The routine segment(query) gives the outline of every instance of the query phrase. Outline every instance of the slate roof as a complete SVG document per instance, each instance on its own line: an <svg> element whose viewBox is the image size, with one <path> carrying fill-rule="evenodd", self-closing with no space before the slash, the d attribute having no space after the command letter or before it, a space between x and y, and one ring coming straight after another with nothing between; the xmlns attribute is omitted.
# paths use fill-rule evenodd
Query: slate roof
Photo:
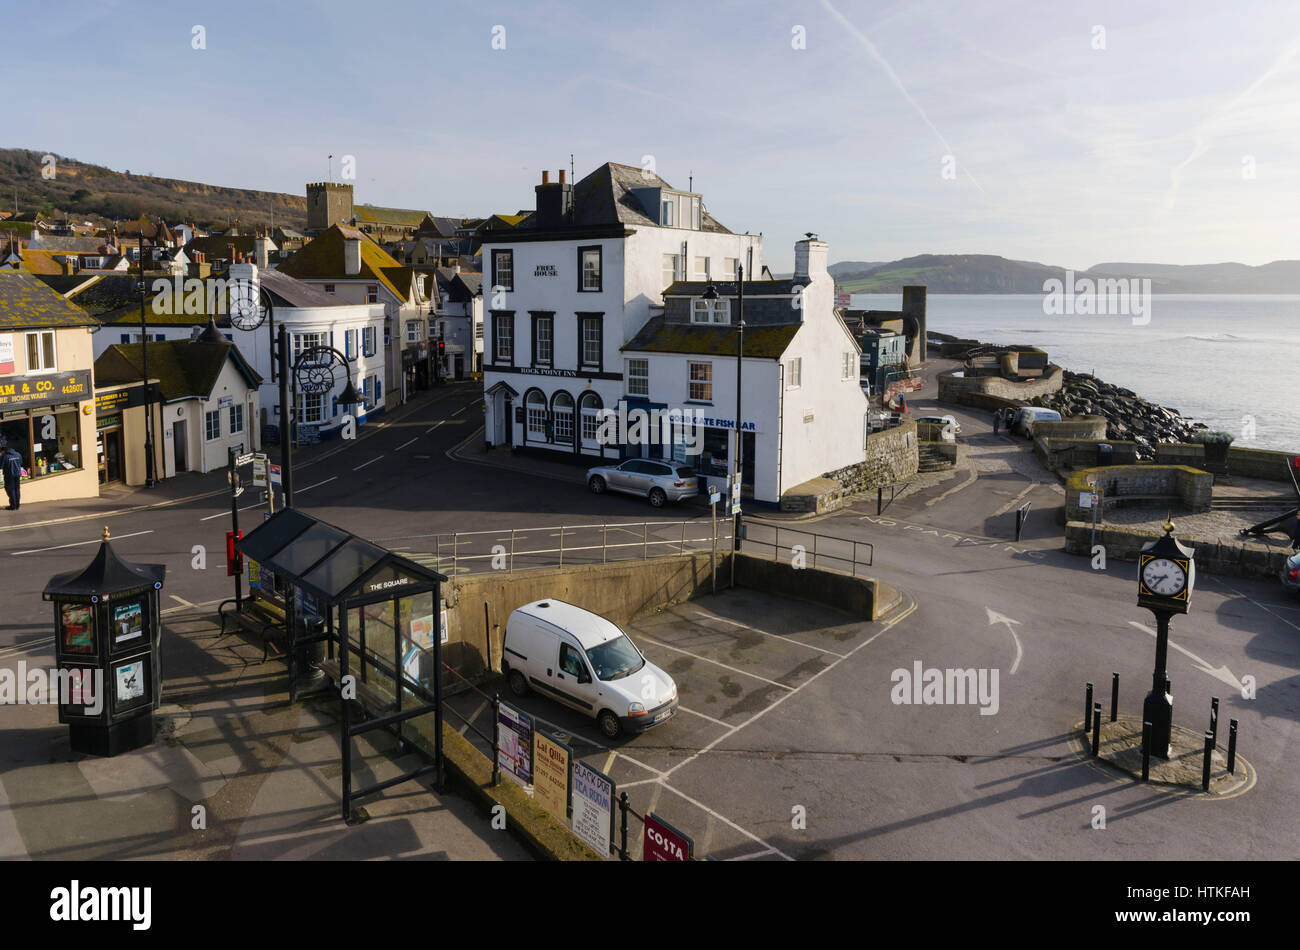
<svg viewBox="0 0 1300 950"><path fill-rule="evenodd" d="M150 376L157 379L164 400L169 401L190 398L209 398L227 359L232 360L251 388L259 386L262 379L248 364L233 343L212 344L186 341L149 342L148 359ZM138 344L112 344L94 363L95 386L108 386L140 381L141 375L142 347Z"/></svg>
<svg viewBox="0 0 1300 950"><path fill-rule="evenodd" d="M663 314L650 319L630 342L621 347L621 351L675 353L736 357L738 334L735 327L728 325L667 323ZM743 356L747 358L780 359L800 328L800 323L766 326L746 327Z"/></svg>
<svg viewBox="0 0 1300 950"><path fill-rule="evenodd" d="M104 238L96 237L50 236L40 236L29 246L33 250L81 254L104 254L109 242Z"/></svg>
<svg viewBox="0 0 1300 950"><path fill-rule="evenodd" d="M254 250L255 235L239 235L227 236L222 234L205 237L197 237L190 241L184 248L188 256L193 260L195 251L202 252L210 259L219 258L227 260L229 253L227 245L233 244L236 251L250 257Z"/></svg>
<svg viewBox="0 0 1300 950"><path fill-rule="evenodd" d="M280 272L304 280L375 280L383 284L400 300L409 300L413 269L400 264L367 235L356 229L336 224L322 232L280 267ZM347 239L361 239L361 263L359 275L346 275L344 260L345 243Z"/></svg>
<svg viewBox="0 0 1300 950"><path fill-rule="evenodd" d="M713 286L720 297L738 297L737 281L676 281L664 291L664 296L702 296L709 286ZM793 279L781 279L779 280L747 280L743 282L746 296L790 296L797 292L797 288L807 285L805 281L797 281Z"/></svg>
<svg viewBox="0 0 1300 950"><path fill-rule="evenodd" d="M659 187L675 191L669 183L653 173L647 173L643 178L643 168L609 162L600 166L573 186L574 213L572 227L600 227L620 224L641 227L659 227L657 219L650 217L638 198L633 193L633 189ZM704 210L701 216L701 231L719 233L733 233ZM519 229L537 228L535 211L515 226Z"/></svg>
<svg viewBox="0 0 1300 950"><path fill-rule="evenodd" d="M482 289L482 273L462 270L458 275L450 268L444 268L437 269L437 278L440 292L453 302L463 303L480 294Z"/></svg>
<svg viewBox="0 0 1300 950"><path fill-rule="evenodd" d="M437 230L438 234L445 238L451 239L455 237L457 229L461 227L462 218L454 217L436 216L430 215L430 218Z"/></svg>
<svg viewBox="0 0 1300 950"><path fill-rule="evenodd" d="M279 270L258 268L258 282L273 298L273 304L282 304L289 307L332 307L354 305L333 294L326 293L317 286L303 282Z"/></svg>
<svg viewBox="0 0 1300 950"><path fill-rule="evenodd" d="M0 270L0 330L15 329L93 326L96 322L85 310L65 298L48 285L33 275L15 270Z"/></svg>

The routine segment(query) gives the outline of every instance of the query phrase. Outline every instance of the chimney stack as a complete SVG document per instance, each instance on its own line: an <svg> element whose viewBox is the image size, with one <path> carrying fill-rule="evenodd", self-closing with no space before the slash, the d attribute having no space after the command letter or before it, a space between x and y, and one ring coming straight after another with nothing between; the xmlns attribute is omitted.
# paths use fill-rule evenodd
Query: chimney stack
<svg viewBox="0 0 1300 950"><path fill-rule="evenodd" d="M795 258L794 279L802 278L806 282L828 277L828 245L820 240L815 234L810 234L804 239L795 243Z"/></svg>
<svg viewBox="0 0 1300 950"><path fill-rule="evenodd" d="M345 275L350 276L358 276L361 268L361 240L357 238L345 237L344 244L344 257Z"/></svg>
<svg viewBox="0 0 1300 950"><path fill-rule="evenodd" d="M536 218L538 227L545 228L561 227L571 223L573 211L573 184L566 182L566 173L562 168L559 172L559 182L553 184L549 182L549 172L543 172L543 183L535 186L536 202Z"/></svg>
<svg viewBox="0 0 1300 950"><path fill-rule="evenodd" d="M563 168L558 171L558 179L560 184L562 185L566 183L566 172Z"/></svg>
<svg viewBox="0 0 1300 950"><path fill-rule="evenodd" d="M258 268L267 268L269 261L269 241L264 233L259 233L254 242L254 262Z"/></svg>
<svg viewBox="0 0 1300 950"><path fill-rule="evenodd" d="M542 170L542 184L549 184L549 170Z"/></svg>

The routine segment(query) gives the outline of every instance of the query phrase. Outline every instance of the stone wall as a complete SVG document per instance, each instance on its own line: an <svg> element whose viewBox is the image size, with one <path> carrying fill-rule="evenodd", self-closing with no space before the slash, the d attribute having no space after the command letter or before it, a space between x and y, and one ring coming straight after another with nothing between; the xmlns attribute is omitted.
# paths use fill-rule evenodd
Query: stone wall
<svg viewBox="0 0 1300 950"><path fill-rule="evenodd" d="M994 409L1013 404L1020 404L1038 396L1044 396L1060 390L1064 380L1062 368L1055 364L1049 364L1044 370L1041 378L1018 382L994 376L975 377L957 376L950 372L938 375L938 401L989 409Z"/></svg>
<svg viewBox="0 0 1300 950"><path fill-rule="evenodd" d="M1058 422L1046 421L1037 422L1034 427L1034 435L1054 439L1095 440L1106 441L1107 419L1097 415L1080 415L1067 417Z"/></svg>
<svg viewBox="0 0 1300 950"><path fill-rule="evenodd" d="M1034 452L1039 461L1049 470L1057 472L1066 469L1096 466L1098 458L1098 446L1105 443L1112 446L1112 463L1118 465L1131 465L1137 462L1136 443L1129 441L1120 441L1096 439L1045 438L1035 437L1034 442ZM1050 423L1038 423L1036 431L1045 426Z"/></svg>
<svg viewBox="0 0 1300 950"><path fill-rule="evenodd" d="M1199 542L1194 538L1180 536L1179 540L1194 548L1197 573L1266 578L1275 582L1290 552L1286 546L1272 546L1255 541ZM1136 562L1143 545L1163 535L1162 531L1140 531L1123 527L1099 525L1095 534L1096 543L1104 548L1107 560ZM1068 553L1091 557L1093 536L1091 523L1080 520L1069 520L1065 532L1065 548Z"/></svg>
<svg viewBox="0 0 1300 950"><path fill-rule="evenodd" d="M1213 475L1185 466L1161 465L1131 465L1099 467L1078 470L1066 480L1065 512L1067 521L1091 521L1091 511L1080 506L1080 494L1089 490L1089 483L1094 482L1101 489L1105 505L1137 496L1150 498L1158 504L1160 498L1167 498L1172 503L1180 503L1193 513L1209 511L1213 489Z"/></svg>
<svg viewBox="0 0 1300 950"><path fill-rule="evenodd" d="M897 483L917 474L919 464L918 451L917 423L910 421L894 428L875 433L868 437L864 462L826 473L821 477L838 481L846 495L870 491Z"/></svg>
<svg viewBox="0 0 1300 950"><path fill-rule="evenodd" d="M1300 482L1300 468L1295 467L1296 452L1276 451L1229 446L1227 458L1227 473L1231 475L1277 481L1291 485L1288 469L1296 474L1296 479ZM1156 460L1162 463L1188 465L1195 467L1203 467L1205 463L1205 446L1194 443L1159 443L1156 447Z"/></svg>

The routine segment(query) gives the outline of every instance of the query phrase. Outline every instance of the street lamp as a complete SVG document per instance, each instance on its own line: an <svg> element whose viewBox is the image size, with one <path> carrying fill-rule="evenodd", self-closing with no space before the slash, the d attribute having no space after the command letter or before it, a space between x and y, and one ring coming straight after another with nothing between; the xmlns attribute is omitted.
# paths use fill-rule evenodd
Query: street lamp
<svg viewBox="0 0 1300 950"><path fill-rule="evenodd" d="M153 425L152 402L149 383L147 354L148 334L146 311L146 303L148 287L145 275L145 248L144 226L142 221L139 237L139 257L140 275L138 285L140 296L141 344L142 352L142 386L144 391L146 472L145 487L152 488L156 485L153 441ZM150 242L151 252L154 245Z"/></svg>

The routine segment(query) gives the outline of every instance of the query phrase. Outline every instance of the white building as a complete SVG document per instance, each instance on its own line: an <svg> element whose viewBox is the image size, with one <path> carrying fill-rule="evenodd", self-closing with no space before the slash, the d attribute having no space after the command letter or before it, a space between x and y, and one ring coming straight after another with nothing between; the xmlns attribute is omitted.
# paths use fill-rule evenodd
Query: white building
<svg viewBox="0 0 1300 950"><path fill-rule="evenodd" d="M707 213L698 194L680 192L641 168L606 163L575 186L544 180L537 188L537 212L511 232L483 237L487 321L484 372L487 443L572 457L580 461L640 456L670 457L693 464L714 486L722 484L734 463L728 437L736 425L737 272L762 273L761 236L730 232ZM778 503L782 493L808 479L863 461L867 405L858 383L860 348L834 310L833 281L826 270L827 245L811 238L796 244L796 275L788 280L745 280L745 348L741 397L745 493L762 502ZM599 443L600 411L621 406L700 420L698 426L673 428L668 441ZM704 298L711 285L718 300Z"/></svg>
<svg viewBox="0 0 1300 950"><path fill-rule="evenodd" d="M443 364L441 371L443 378L460 379L469 373L482 371L484 337L482 275L476 272L464 271L457 265L451 268L437 268L438 297L434 324L436 328L435 337L442 345Z"/></svg>
<svg viewBox="0 0 1300 950"><path fill-rule="evenodd" d="M598 410L616 406L625 393L622 348L652 316L662 312L664 288L689 276L722 278L740 266L761 267L761 236L731 233L704 210L701 195L674 190L657 175L629 166L607 162L575 185L566 182L564 170L553 184L546 172L537 188L537 210L513 229L482 235L485 311L484 375L487 443L597 459L620 458L620 447L596 444Z"/></svg>

